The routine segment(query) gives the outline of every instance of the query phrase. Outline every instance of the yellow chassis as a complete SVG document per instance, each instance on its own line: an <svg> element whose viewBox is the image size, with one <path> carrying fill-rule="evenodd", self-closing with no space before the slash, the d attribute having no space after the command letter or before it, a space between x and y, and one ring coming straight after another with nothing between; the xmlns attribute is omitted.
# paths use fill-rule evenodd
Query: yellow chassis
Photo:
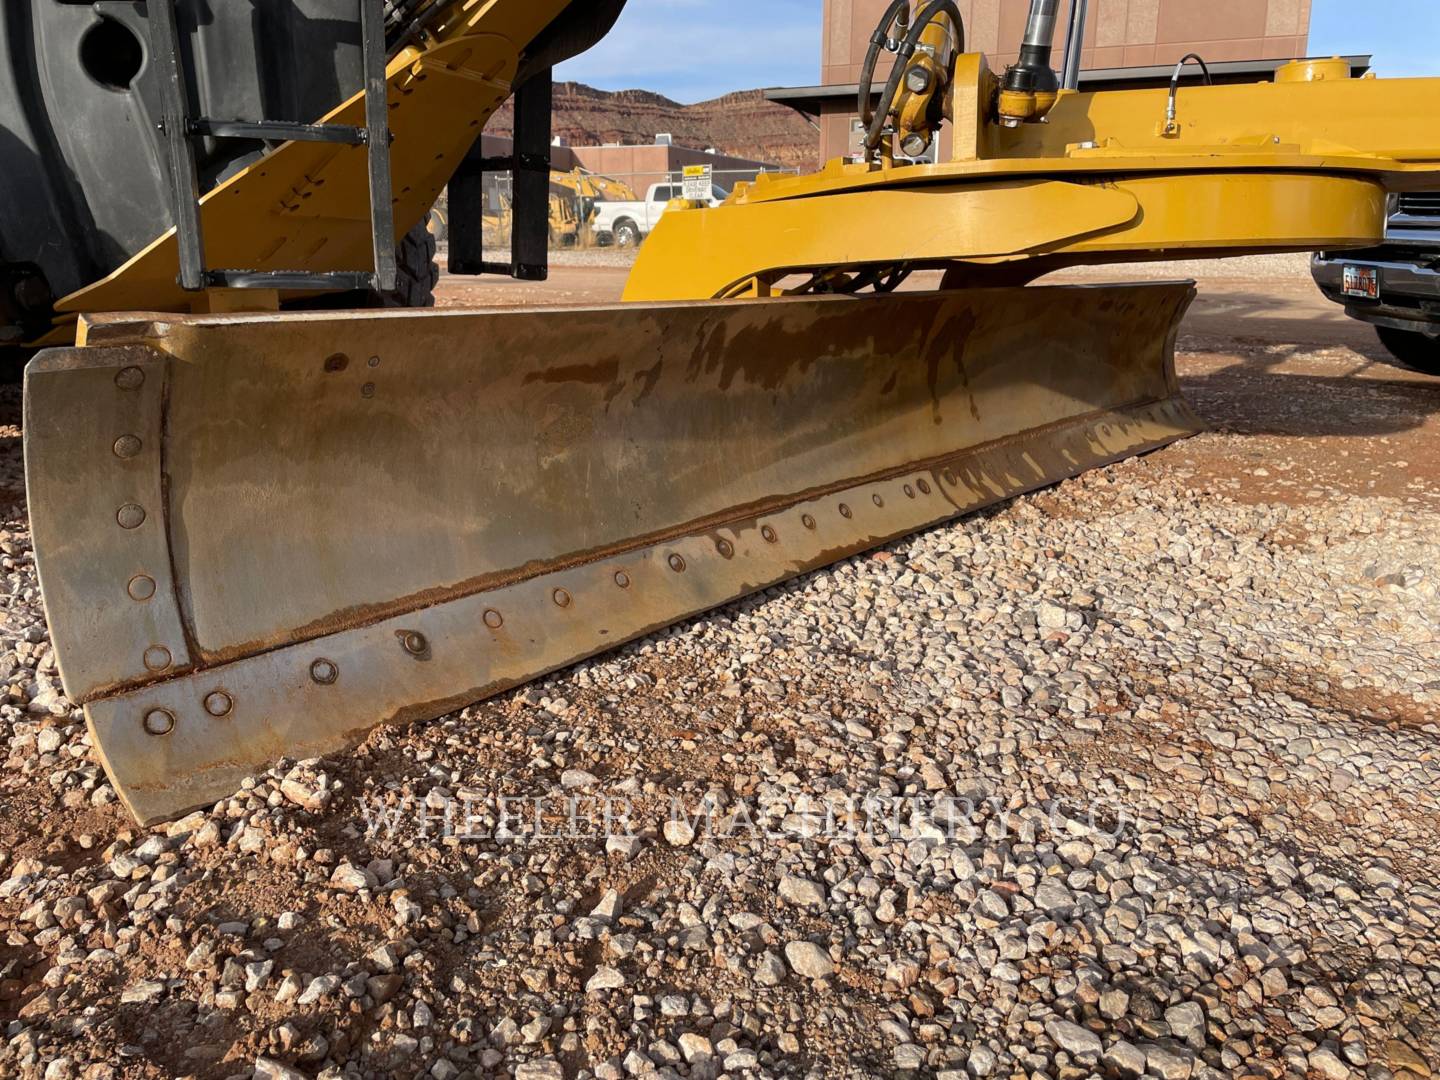
<svg viewBox="0 0 1440 1080"><path fill-rule="evenodd" d="M737 191L725 207L669 212L646 244L626 293L627 301L771 295L788 275L820 269L903 265L969 268L954 284L1012 284L1067 264L1369 246L1382 239L1387 192L1440 184L1440 80L1337 79L1325 64L1291 64L1274 83L1182 89L1175 124L1166 123L1166 91L1063 93L1044 122L1008 130L994 122L998 83L981 54L958 57L951 95L952 160L933 165L831 163L813 176L762 179ZM478 131L510 94L522 49L568 5L566 0L467 0L421 46L403 51L388 68L397 235L423 219ZM317 271L366 268L370 255L364 149L292 142L204 196L201 213L212 262L245 268ZM218 311L276 306L275 294L184 293L176 283L176 243L170 232L108 277L60 301L66 322L51 340L67 340L72 315L108 311ZM359 95L322 119L326 122L360 124L364 101Z"/></svg>
<svg viewBox="0 0 1440 1080"><path fill-rule="evenodd" d="M392 135L392 189L397 240L424 219L488 119L511 96L522 50L569 6L572 0L453 0L450 13L434 26L423 45L404 49L387 67L389 118ZM372 264L365 148L321 143L288 143L208 192L200 202L208 259L214 265L260 270L367 270ZM177 285L178 254L173 230L158 239L109 276L59 301L63 319L49 343L69 340L75 315L94 312L153 311L198 312L274 308L282 297L252 290L187 293ZM320 120L325 123L364 125L364 97L360 93Z"/></svg>
<svg viewBox="0 0 1440 1080"><path fill-rule="evenodd" d="M925 166L833 163L814 176L754 183L717 209L670 210L643 249L626 296L641 303L590 309L249 314L228 309L280 302L278 295L180 291L174 236L164 236L111 276L61 303L78 321L78 347L45 351L27 368L25 441L36 562L66 694L84 705L95 747L126 807L147 823L214 801L277 758L321 756L356 742L373 725L434 716L693 614L939 521L1192 434L1200 425L1182 401L1171 358L1190 283L1011 289L1063 264L1371 245L1383 236L1387 192L1438 183L1440 81L1335 81L1327 64L1288 66L1276 84L1183 90L1171 118L1165 93L1061 94L1044 122L1006 130L997 121L998 86L981 56L963 56L947 89L955 143L951 161ZM421 220L486 118L509 95L522 51L567 0L465 0L424 44L389 65L397 232ZM322 144L288 144L207 195L201 208L211 256L220 265L258 269L363 269L371 256L364 153ZM941 289L865 299L775 294L888 288L916 267L946 270ZM358 123L359 98L326 119Z"/></svg>
<svg viewBox="0 0 1440 1080"><path fill-rule="evenodd" d="M1384 236L1387 192L1440 185L1440 80L1329 79L1323 65L1293 63L1271 84L1183 88L1178 97L1178 123L1166 125L1166 90L1062 94L1044 122L1009 130L995 123L996 80L980 54L959 58L954 85L953 160L933 165L829 163L819 174L795 178L762 177L718 209L667 213L646 245L626 290L627 301L770 295L787 276L827 267L969 265L960 280L967 284L1015 284L1064 265L1370 246Z"/></svg>

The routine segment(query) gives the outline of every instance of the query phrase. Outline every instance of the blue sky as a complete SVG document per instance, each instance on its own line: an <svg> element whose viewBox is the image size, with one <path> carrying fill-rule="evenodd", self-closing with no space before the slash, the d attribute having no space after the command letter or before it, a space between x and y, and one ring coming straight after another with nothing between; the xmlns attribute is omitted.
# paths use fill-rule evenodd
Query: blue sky
<svg viewBox="0 0 1440 1080"><path fill-rule="evenodd" d="M1315 56L1342 53L1372 53L1378 75L1389 77L1440 76L1440 4L1435 0L1371 0L1366 4L1358 4L1351 0L1313 0L1310 50Z"/></svg>
<svg viewBox="0 0 1440 1080"><path fill-rule="evenodd" d="M652 90L686 103L713 98L732 91L783 85L814 85L819 75L822 0L629 0L617 25L608 37L589 52L559 67L556 77L611 90L636 88Z"/></svg>
<svg viewBox="0 0 1440 1080"><path fill-rule="evenodd" d="M821 0L631 0L613 33L590 52L561 66L557 76L610 90L637 88L652 90L686 103L717 97L731 91L767 86L808 85L819 81ZM1389 76L1440 75L1440 0L1313 0L1311 54L1374 53L1379 74Z"/></svg>

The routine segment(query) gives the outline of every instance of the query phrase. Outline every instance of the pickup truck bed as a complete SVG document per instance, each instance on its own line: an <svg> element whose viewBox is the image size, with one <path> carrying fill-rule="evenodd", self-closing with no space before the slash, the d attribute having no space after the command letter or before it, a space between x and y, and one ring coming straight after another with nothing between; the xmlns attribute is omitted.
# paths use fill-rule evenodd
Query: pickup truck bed
<svg viewBox="0 0 1440 1080"><path fill-rule="evenodd" d="M651 184L644 201L604 201L596 203L592 228L598 242L602 244L613 243L621 247L637 247L653 229L672 199L683 197L683 184L677 183ZM711 205L719 205L729 194L717 186L712 186Z"/></svg>

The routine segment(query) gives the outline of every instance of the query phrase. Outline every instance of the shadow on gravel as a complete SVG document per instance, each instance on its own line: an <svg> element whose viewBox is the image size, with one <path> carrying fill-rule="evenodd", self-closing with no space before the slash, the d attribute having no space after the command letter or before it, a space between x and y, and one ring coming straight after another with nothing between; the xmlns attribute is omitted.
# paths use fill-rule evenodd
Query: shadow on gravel
<svg viewBox="0 0 1440 1080"><path fill-rule="evenodd" d="M22 1009L44 990L44 977L53 965L44 953L32 944L15 945L8 942L0 943L0 1023L8 1024L19 1018Z"/></svg>
<svg viewBox="0 0 1440 1080"><path fill-rule="evenodd" d="M1317 290L1313 296L1306 292L1298 299L1291 289L1268 293L1208 289L1202 284L1200 294L1185 321L1184 334L1227 341L1270 345L1297 344L1307 349L1345 347L1371 360L1390 366L1398 366L1380 344L1373 327L1345 315L1343 308L1323 299Z"/></svg>
<svg viewBox="0 0 1440 1080"><path fill-rule="evenodd" d="M1354 375L1329 376L1280 371L1276 368L1306 351L1299 345L1240 360L1216 371L1181 377L1184 395L1205 419L1224 433L1243 435L1275 435L1295 437L1392 435L1421 428L1440 411L1440 380L1410 373L1408 378L1365 378Z"/></svg>

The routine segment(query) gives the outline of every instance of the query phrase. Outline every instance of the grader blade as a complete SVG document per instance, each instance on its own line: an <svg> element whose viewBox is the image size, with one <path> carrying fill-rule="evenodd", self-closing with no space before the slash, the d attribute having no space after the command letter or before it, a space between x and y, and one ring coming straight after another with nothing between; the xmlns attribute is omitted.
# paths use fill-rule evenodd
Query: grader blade
<svg viewBox="0 0 1440 1080"><path fill-rule="evenodd" d="M27 370L25 440L37 562L64 687L86 710L94 743L122 800L141 822L151 823L221 799L279 757L310 758L354 745L373 725L433 717L721 604L919 529L1196 432L1198 423L1179 396L1172 363L1176 328L1195 291L1186 284L1037 288L537 311L113 317L88 323L81 348L44 352Z"/></svg>

